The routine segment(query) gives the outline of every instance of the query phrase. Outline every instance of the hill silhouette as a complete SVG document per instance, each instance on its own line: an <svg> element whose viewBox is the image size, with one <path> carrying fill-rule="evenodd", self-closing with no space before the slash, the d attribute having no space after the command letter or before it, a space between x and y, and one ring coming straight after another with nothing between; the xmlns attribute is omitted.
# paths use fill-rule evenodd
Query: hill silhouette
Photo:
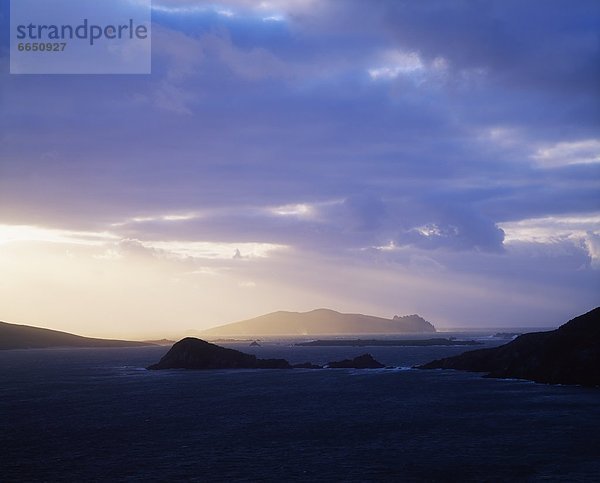
<svg viewBox="0 0 600 483"><path fill-rule="evenodd" d="M388 334L411 333L428 333L435 332L435 327L418 315L396 316L392 319L387 319L379 317L360 314L346 314L327 309L318 309L307 312L298 312L278 311L251 319L224 325L202 331L202 336L266 336L299 335L352 334Z"/></svg>
<svg viewBox="0 0 600 483"><path fill-rule="evenodd" d="M64 347L122 347L145 346L153 345L155 344L133 341L105 339L84 337L64 332L30 326L0 322L0 350Z"/></svg>

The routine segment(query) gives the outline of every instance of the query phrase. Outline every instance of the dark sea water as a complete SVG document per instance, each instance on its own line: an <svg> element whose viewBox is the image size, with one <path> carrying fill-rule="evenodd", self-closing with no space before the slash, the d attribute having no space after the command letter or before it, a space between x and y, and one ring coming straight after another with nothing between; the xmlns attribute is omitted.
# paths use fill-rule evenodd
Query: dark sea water
<svg viewBox="0 0 600 483"><path fill-rule="evenodd" d="M450 371L425 371L405 369L415 364L464 351L463 347L385 347L363 348L341 347L292 347L288 341L271 340L254 349L244 343L228 345L264 357L285 357L292 363L308 361L323 363L369 352L378 360L396 369L368 370L341 370L145 371L144 367L158 360L169 348L38 350L0 352L0 482L41 481L455 481L600 481L600 390L542 385L521 381L484 379L480 375Z"/></svg>

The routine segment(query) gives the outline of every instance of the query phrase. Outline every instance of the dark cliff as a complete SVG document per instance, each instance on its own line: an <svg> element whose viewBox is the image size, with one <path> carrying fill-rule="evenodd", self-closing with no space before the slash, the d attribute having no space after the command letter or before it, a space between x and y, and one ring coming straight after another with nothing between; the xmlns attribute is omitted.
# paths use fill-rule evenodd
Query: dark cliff
<svg viewBox="0 0 600 483"><path fill-rule="evenodd" d="M512 341L499 347L466 352L457 356L434 361L418 367L422 369L453 369L488 373L488 377L524 379L542 383L559 384L575 384L587 386L600 386L600 306L587 313L571 320L554 331L523 334Z"/></svg>

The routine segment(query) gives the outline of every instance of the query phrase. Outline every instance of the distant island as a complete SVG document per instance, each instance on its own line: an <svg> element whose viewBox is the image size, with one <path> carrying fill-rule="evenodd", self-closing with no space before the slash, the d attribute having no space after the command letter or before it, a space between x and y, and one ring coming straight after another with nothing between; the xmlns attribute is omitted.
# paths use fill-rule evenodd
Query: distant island
<svg viewBox="0 0 600 483"><path fill-rule="evenodd" d="M296 343L295 346L340 347L338 346L350 347L385 346L391 347L416 346L465 346L480 345L483 343L472 340L459 340L444 338L433 338L429 339L408 339L402 340L368 339L346 339L318 340Z"/></svg>
<svg viewBox="0 0 600 483"><path fill-rule="evenodd" d="M460 355L434 361L417 367L421 369L453 369L487 373L487 377L524 379L541 383L560 384L573 384L587 386L600 386L600 306L593 310L575 318L553 331L522 334L512 341L499 347L466 352Z"/></svg>
<svg viewBox="0 0 600 483"><path fill-rule="evenodd" d="M175 342L174 340L166 339L162 338L164 339L152 340L144 340L145 343L152 345L166 346L170 346L174 344Z"/></svg>
<svg viewBox="0 0 600 483"><path fill-rule="evenodd" d="M84 337L64 332L30 326L0 322L0 350L21 349L31 349L65 347L125 347L150 346L155 344L145 342L118 340L94 338Z"/></svg>
<svg viewBox="0 0 600 483"><path fill-rule="evenodd" d="M295 368L310 369L335 368L347 368L364 369L381 368L386 367L377 361L369 354L364 354L353 359L348 359L341 361L333 361L323 366L313 364L309 362L292 365L285 359L260 359L253 355L232 349L222 347L197 338L187 337L176 343L159 362L148 367L147 370L181 369L203 370L216 369L291 369Z"/></svg>
<svg viewBox="0 0 600 483"><path fill-rule="evenodd" d="M316 335L339 334L343 335L360 334L390 334L413 333L433 333L437 331L432 324L418 315L396 316L390 319L360 314L346 314L327 309L319 309L307 312L298 312L278 311L251 319L215 327L201 332L202 337L242 336L246 337L267 336L302 335Z"/></svg>

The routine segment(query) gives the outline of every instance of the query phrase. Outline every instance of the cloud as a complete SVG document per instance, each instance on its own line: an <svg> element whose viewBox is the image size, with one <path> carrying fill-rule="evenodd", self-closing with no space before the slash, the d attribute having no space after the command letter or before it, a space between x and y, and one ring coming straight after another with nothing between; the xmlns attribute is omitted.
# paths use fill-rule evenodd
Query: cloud
<svg viewBox="0 0 600 483"><path fill-rule="evenodd" d="M220 75L233 75L245 81L256 81L268 78L289 78L293 75L294 67L286 64L269 51L261 47L241 48L235 45L227 32L217 32L208 31L196 36L188 35L159 25L153 29L154 55L159 62L155 62L155 77L159 76L152 93L136 95L138 100L150 101L159 108L176 113L190 115L194 113L194 106L206 96L207 89L198 89L196 84L205 78L209 78L214 75L212 71L220 71Z"/></svg>
<svg viewBox="0 0 600 483"><path fill-rule="evenodd" d="M552 167L576 164L583 164L600 163L600 140L596 139L589 139L587 140L568 142L560 142L553 145L538 149L532 157L544 167Z"/></svg>
<svg viewBox="0 0 600 483"><path fill-rule="evenodd" d="M122 227L122 224L112 224L112 231L105 231L101 232L65 230L51 227L15 225L0 225L0 245L30 243L77 245L107 248L97 258L116 258L124 253L187 259L231 259L233 254L235 259L248 258L267 258L272 251L285 249L285 246L270 243L250 242L231 243L210 241L188 240L181 241L175 240L143 240L120 236L115 228Z"/></svg>
<svg viewBox="0 0 600 483"><path fill-rule="evenodd" d="M400 78L409 79L420 85L428 81L432 81L436 82L445 80L449 69L449 63L445 58L440 56L428 61L424 60L418 52L414 51L392 50L382 54L376 67L372 67L368 69L368 73L371 79L375 81L389 81Z"/></svg>
<svg viewBox="0 0 600 483"><path fill-rule="evenodd" d="M284 62L283 62L265 48L255 47L248 49L242 49L235 46L229 37L225 37L212 34L208 34L202 37L200 41L206 50L217 57L220 61L234 73L243 79L254 81L271 77L286 78L289 74Z"/></svg>
<svg viewBox="0 0 600 483"><path fill-rule="evenodd" d="M584 241L586 247L590 257L592 267L596 269L600 269L600 233L588 232L587 231Z"/></svg>
<svg viewBox="0 0 600 483"><path fill-rule="evenodd" d="M407 242L423 248L431 249L446 248L460 250L476 250L496 252L503 252L504 231L492 221L471 208L458 204L454 206L436 207L428 207L429 214L425 220L429 219L429 222L408 228L399 237L397 242Z"/></svg>
<svg viewBox="0 0 600 483"><path fill-rule="evenodd" d="M281 12L296 13L312 9L317 4L317 0L274 0L257 2L252 0L228 0L224 1L219 4L208 4L201 0L158 0L153 2L153 10L183 14L187 14L201 12L214 12L222 14L228 17L235 15L238 13L247 15L253 12L257 12L263 14L277 12Z"/></svg>
<svg viewBox="0 0 600 483"><path fill-rule="evenodd" d="M417 52L412 52L394 51L385 55L386 59L385 60L386 64L376 68L369 69L369 74L373 80L382 79L393 79L401 75L408 75L420 72L422 72L425 68L422 60Z"/></svg>
<svg viewBox="0 0 600 483"><path fill-rule="evenodd" d="M43 227L27 225L18 225L0 224L0 245L9 243L30 242L55 243L82 245L98 246L114 240L119 237L111 233L105 231L101 232L92 232L68 230L63 230L51 227Z"/></svg>
<svg viewBox="0 0 600 483"><path fill-rule="evenodd" d="M587 215L573 215L551 216L539 218L521 220L517 222L512 222L501 224L506 233L507 243L511 244L526 243L544 246L550 252L555 253L558 248L563 254L565 245L568 250L576 249L585 251L592 268L599 268L599 261L598 240L600 236L600 214L594 213Z"/></svg>
<svg viewBox="0 0 600 483"><path fill-rule="evenodd" d="M306 217L312 217L315 211L315 207L310 204L304 203L299 203L295 204L284 205L276 207L270 209L271 212L277 215L283 216Z"/></svg>

